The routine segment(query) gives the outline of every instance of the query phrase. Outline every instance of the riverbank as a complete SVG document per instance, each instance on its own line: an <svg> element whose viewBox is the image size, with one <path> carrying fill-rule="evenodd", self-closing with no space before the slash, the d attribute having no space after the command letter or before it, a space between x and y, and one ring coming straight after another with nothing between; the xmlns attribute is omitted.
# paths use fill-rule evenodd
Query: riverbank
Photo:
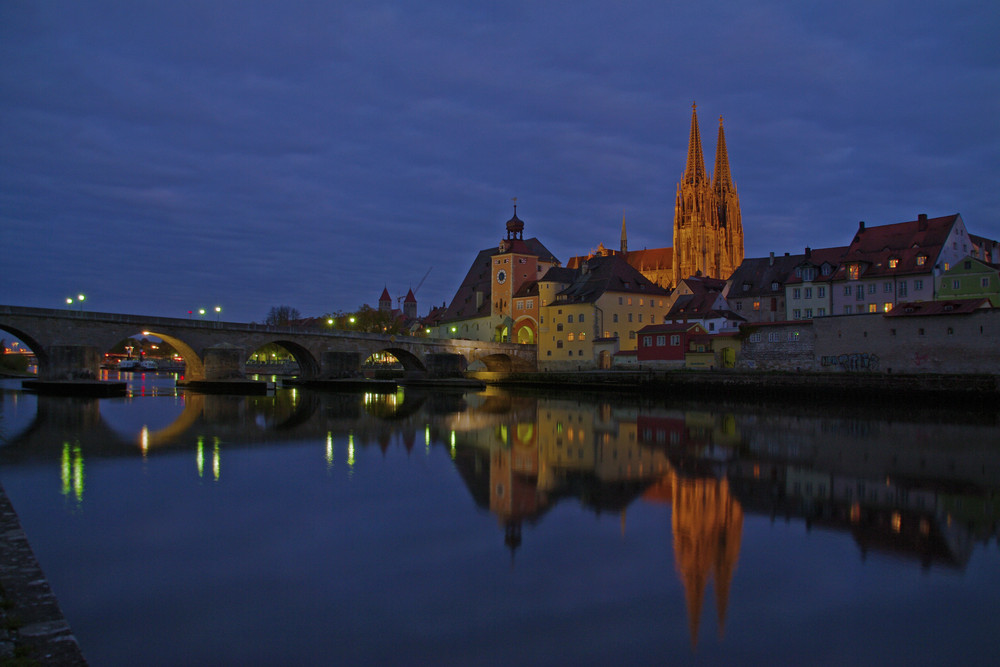
<svg viewBox="0 0 1000 667"><path fill-rule="evenodd" d="M34 555L15 512L1 484L0 486L0 661L4 665L87 665L82 652Z"/></svg>
<svg viewBox="0 0 1000 667"><path fill-rule="evenodd" d="M623 370L619 371L584 371L557 373L501 373L475 372L467 375L492 385L531 388L551 388L606 392L615 391L688 398L715 399L815 401L820 400L857 401L876 401L882 403L914 403L929 402L995 408L1000 400L1000 376L994 375L800 373L741 372L733 371L676 371Z"/></svg>

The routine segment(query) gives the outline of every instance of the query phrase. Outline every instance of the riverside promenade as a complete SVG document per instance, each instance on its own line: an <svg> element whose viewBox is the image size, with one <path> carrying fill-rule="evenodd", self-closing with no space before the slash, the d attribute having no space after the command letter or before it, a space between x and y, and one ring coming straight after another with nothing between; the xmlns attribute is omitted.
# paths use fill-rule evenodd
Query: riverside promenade
<svg viewBox="0 0 1000 667"><path fill-rule="evenodd" d="M82 652L34 555L18 518L1 484L0 487L0 665L87 665Z"/></svg>

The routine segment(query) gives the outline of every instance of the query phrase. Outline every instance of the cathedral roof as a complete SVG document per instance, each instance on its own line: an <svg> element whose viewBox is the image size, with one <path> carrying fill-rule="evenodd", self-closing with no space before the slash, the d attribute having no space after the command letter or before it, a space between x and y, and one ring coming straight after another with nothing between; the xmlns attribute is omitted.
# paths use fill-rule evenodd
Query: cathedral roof
<svg viewBox="0 0 1000 667"><path fill-rule="evenodd" d="M382 294L379 298L379 303L387 301L391 303L392 299L388 292L387 287L384 287Z"/></svg>
<svg viewBox="0 0 1000 667"><path fill-rule="evenodd" d="M404 300L404 303L416 303L415 295L413 293L412 289L409 289L407 294Z"/></svg>

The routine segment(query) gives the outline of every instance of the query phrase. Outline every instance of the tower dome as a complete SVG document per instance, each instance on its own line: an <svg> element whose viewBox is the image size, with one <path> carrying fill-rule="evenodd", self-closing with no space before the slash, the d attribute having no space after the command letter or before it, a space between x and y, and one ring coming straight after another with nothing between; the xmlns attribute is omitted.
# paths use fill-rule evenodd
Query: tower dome
<svg viewBox="0 0 1000 667"><path fill-rule="evenodd" d="M507 236L508 239L522 239L523 237L524 222L517 217L516 212L516 203L514 206L514 216L506 222Z"/></svg>

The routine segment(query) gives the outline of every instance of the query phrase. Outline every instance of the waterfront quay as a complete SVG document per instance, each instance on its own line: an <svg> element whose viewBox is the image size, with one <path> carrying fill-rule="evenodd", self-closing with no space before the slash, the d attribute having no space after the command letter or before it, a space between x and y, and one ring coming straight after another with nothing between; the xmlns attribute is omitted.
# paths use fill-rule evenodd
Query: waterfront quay
<svg viewBox="0 0 1000 667"><path fill-rule="evenodd" d="M638 369L633 370L520 373L498 373L480 372L467 374L489 384L502 386L570 389L578 391L617 391L675 398L702 398L720 401L733 400L831 401L846 402L858 400L887 404L927 401L974 406L995 406L1000 395L1000 376L989 374L921 374L723 371L671 371Z"/></svg>
<svg viewBox="0 0 1000 667"><path fill-rule="evenodd" d="M0 662L4 665L87 665L82 652L36 559L18 518L1 484L0 486Z"/></svg>

